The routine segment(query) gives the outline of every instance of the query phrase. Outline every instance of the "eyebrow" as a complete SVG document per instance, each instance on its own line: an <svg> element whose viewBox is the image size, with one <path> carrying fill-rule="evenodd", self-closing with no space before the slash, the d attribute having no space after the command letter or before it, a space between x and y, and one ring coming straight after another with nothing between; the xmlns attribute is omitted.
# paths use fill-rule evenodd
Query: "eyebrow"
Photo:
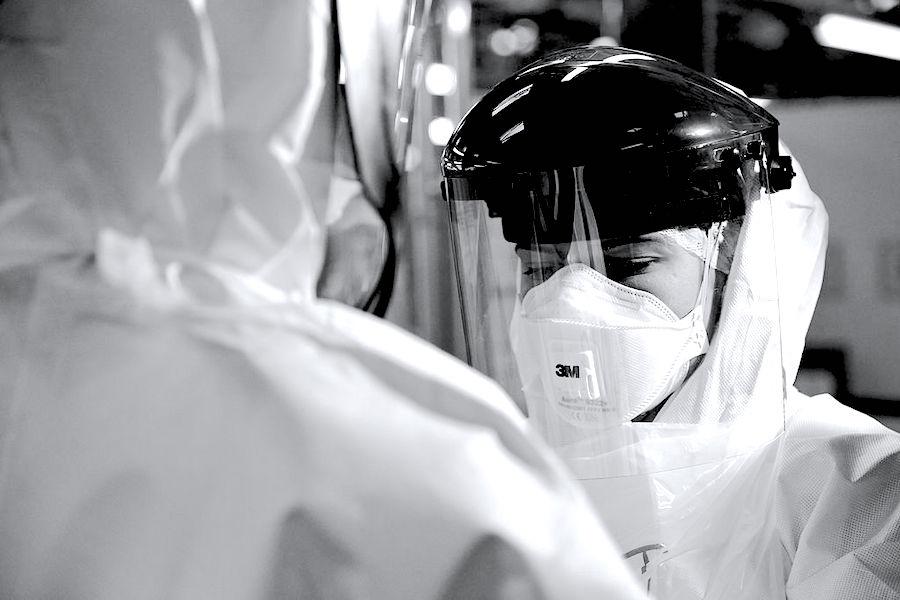
<svg viewBox="0 0 900 600"><path fill-rule="evenodd" d="M626 238L604 240L603 245L604 249L604 253L614 252L618 249L631 246L645 246L650 245L654 247L664 246L663 240L656 238L651 238L645 235Z"/></svg>
<svg viewBox="0 0 900 600"><path fill-rule="evenodd" d="M607 238L603 239L602 243L604 247L614 247L628 244L632 244L652 242L656 242L660 241L654 232L649 233Z"/></svg>

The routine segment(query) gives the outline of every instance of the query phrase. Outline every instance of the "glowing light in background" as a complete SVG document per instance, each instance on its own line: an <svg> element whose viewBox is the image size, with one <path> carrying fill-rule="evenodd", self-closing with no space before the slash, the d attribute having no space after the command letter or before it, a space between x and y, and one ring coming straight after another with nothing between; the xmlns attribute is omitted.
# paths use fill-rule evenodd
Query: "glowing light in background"
<svg viewBox="0 0 900 600"><path fill-rule="evenodd" d="M457 85L457 76L456 71L452 66L441 63L433 63L428 65L425 72L424 81L426 89L430 94L437 96L447 96L456 91Z"/></svg>
<svg viewBox="0 0 900 600"><path fill-rule="evenodd" d="M459 35L465 34L469 30L471 21L471 15L467 7L461 4L457 4L449 8L446 16L447 22L447 26L450 32Z"/></svg>
<svg viewBox="0 0 900 600"><path fill-rule="evenodd" d="M878 11L885 12L891 10L900 4L900 0L872 0L871 3L874 8Z"/></svg>
<svg viewBox="0 0 900 600"><path fill-rule="evenodd" d="M489 35L489 45L492 51L500 56L525 55L531 54L537 49L539 37L539 27L532 19L522 18L517 20L508 28L497 29Z"/></svg>
<svg viewBox="0 0 900 600"><path fill-rule="evenodd" d="M531 53L537 48L539 32L539 27L532 19L521 18L514 22L510 29L515 37L516 43L516 53L526 55Z"/></svg>
<svg viewBox="0 0 900 600"><path fill-rule="evenodd" d="M446 117L435 117L428 125L428 136L430 141L437 146L445 146L452 134L455 126L452 120Z"/></svg>
<svg viewBox="0 0 900 600"><path fill-rule="evenodd" d="M516 36L510 29L497 29L490 34L489 41L489 46L494 53L500 56L512 56L516 51Z"/></svg>
<svg viewBox="0 0 900 600"><path fill-rule="evenodd" d="M790 34L789 27L782 20L763 10L751 10L740 22L737 37L742 41L762 50L774 51L784 46Z"/></svg>
<svg viewBox="0 0 900 600"><path fill-rule="evenodd" d="M851 51L894 60L900 60L900 27L859 18L835 14L825 14L813 30L816 40L820 45L841 50Z"/></svg>
<svg viewBox="0 0 900 600"><path fill-rule="evenodd" d="M620 45L617 39L611 36L601 36L592 40L589 45L597 47L599 46L614 47Z"/></svg>

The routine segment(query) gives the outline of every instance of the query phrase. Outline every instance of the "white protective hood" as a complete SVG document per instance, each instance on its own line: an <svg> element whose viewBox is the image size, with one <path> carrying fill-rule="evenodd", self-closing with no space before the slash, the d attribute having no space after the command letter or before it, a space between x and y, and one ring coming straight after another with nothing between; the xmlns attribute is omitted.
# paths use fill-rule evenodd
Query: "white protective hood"
<svg viewBox="0 0 900 600"><path fill-rule="evenodd" d="M769 202L751 206L732 262L718 326L710 347L700 366L680 390L665 405L654 421L661 423L711 423L740 421L743 413L760 412L758 405L774 400L766 395L773 380L784 379L783 393L793 385L822 282L828 231L828 217L821 200L811 189L798 161L794 159L795 176L791 188L774 194ZM770 276L772 267L777 271L777 279ZM789 150L782 145L781 152L790 155ZM781 366L781 373L770 367Z"/></svg>
<svg viewBox="0 0 900 600"><path fill-rule="evenodd" d="M238 15L228 5L171 2L157 8L110 6L99 3L10 2L4 6L4 126L12 172L4 173L4 197L17 197L17 203L4 202L1 261L4 266L92 252L98 232L107 228L127 237L146 239L163 265L171 261L200 262L251 276L295 297L311 299L321 266L323 242L318 216L324 214L333 156L334 87L325 84L331 61L327 28L310 26L302 10L288 10L276 20L263 9Z"/></svg>
<svg viewBox="0 0 900 600"><path fill-rule="evenodd" d="M583 496L496 386L445 355L379 320L314 296L321 268L335 151L335 73L328 2L132 1L94 0L6 0L0 8L0 546L0 598L137 598L634 598L636 591Z"/></svg>
<svg viewBox="0 0 900 600"><path fill-rule="evenodd" d="M670 397L652 423L625 424L620 430L560 449L561 454L582 482L615 539L651 592L664 599L784 597L786 576L776 514L776 500L786 420L792 410L788 400L823 275L828 216L795 161L797 173L791 189L778 192L768 199L751 202L742 227L723 298L722 312L707 354L680 390Z"/></svg>

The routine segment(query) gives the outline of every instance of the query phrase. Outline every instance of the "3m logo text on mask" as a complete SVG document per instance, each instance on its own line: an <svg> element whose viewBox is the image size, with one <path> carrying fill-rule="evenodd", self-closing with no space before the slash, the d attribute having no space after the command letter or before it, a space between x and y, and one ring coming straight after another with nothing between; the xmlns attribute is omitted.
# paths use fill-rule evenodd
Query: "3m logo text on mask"
<svg viewBox="0 0 900 600"><path fill-rule="evenodd" d="M555 373L557 377L566 378L580 378L580 367L577 365L572 365L556 364L555 366L556 370Z"/></svg>
<svg viewBox="0 0 900 600"><path fill-rule="evenodd" d="M555 393L560 397L583 399L592 399L597 397L599 392L593 353L580 344L562 341L551 343L547 357L549 370L553 374Z"/></svg>
<svg viewBox="0 0 900 600"><path fill-rule="evenodd" d="M560 417L566 422L577 427L595 427L602 424L617 422L620 417L618 405L608 399L616 397L605 389L595 351L591 344L578 340L548 337L533 345L540 351L540 358L534 362L541 370L540 382L543 389L543 401L549 403Z"/></svg>

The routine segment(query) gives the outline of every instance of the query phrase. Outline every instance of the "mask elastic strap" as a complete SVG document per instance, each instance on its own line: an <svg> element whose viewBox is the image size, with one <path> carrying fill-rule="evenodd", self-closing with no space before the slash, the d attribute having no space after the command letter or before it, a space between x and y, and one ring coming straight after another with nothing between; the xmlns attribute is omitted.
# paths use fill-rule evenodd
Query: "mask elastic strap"
<svg viewBox="0 0 900 600"><path fill-rule="evenodd" d="M712 288L710 279L714 285L714 272L716 268L724 230L727 222L723 221L713 224L707 232L706 254L703 274L694 311L694 319L700 322L695 324L695 331L706 333L706 323L709 318L712 308ZM708 344L708 336L704 335L707 339L699 341L705 348Z"/></svg>

